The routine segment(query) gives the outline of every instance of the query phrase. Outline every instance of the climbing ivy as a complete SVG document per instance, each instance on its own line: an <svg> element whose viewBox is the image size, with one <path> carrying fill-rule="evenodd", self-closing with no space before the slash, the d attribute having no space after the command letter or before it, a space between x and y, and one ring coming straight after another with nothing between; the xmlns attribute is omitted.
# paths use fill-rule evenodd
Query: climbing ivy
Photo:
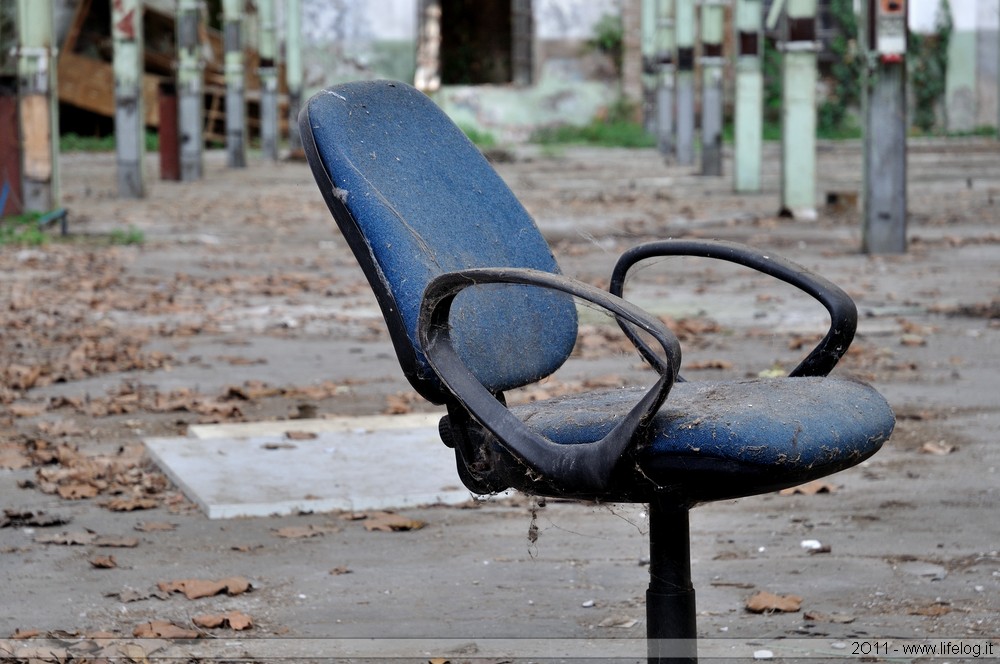
<svg viewBox="0 0 1000 664"><path fill-rule="evenodd" d="M854 122L849 110L858 108L860 104L864 71L864 59L858 52L857 42L858 34L858 25L853 6L853 0L832 0L829 7L829 12L837 31L830 44L833 60L830 70L830 86L827 98L820 105L818 110L817 127L819 135L837 135L853 128Z"/></svg>
<svg viewBox="0 0 1000 664"><path fill-rule="evenodd" d="M949 44L953 27L951 12L948 0L939 0L934 33L927 35L909 33L908 55L910 86L913 98L912 121L913 125L925 133L933 131L937 125L937 111L945 94Z"/></svg>

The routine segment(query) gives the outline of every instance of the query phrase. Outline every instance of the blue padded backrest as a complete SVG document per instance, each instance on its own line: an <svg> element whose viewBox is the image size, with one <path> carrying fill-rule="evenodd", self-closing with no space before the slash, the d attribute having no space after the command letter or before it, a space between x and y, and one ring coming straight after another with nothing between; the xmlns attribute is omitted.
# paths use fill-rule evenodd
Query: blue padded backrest
<svg viewBox="0 0 1000 664"><path fill-rule="evenodd" d="M524 267L558 273L558 267L549 247L526 210L463 132L424 94L400 82L370 81L344 84L324 90L311 98L298 119L309 163L331 211L375 291L404 373L421 396L440 404L447 396L417 346L416 325L422 295L429 280L444 272L477 267ZM451 318L457 350L482 383L495 392L531 383L555 371L568 357L577 336L575 304L563 294L520 286L497 285L469 288L456 298Z"/></svg>

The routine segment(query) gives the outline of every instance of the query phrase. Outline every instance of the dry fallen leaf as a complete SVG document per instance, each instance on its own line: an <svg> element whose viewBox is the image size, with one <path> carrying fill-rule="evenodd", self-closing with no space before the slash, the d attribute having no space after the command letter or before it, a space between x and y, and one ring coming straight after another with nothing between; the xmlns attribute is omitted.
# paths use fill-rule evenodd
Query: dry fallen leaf
<svg viewBox="0 0 1000 664"><path fill-rule="evenodd" d="M200 634L198 631L184 628L162 620L156 620L141 624L134 628L133 632L133 636L137 638L151 638L180 639L199 638Z"/></svg>
<svg viewBox="0 0 1000 664"><path fill-rule="evenodd" d="M389 512L374 512L367 515L363 525L367 531L375 531L388 532L418 530L426 526L425 522Z"/></svg>
<svg viewBox="0 0 1000 664"><path fill-rule="evenodd" d="M278 537L293 539L298 539L314 537L339 532L339 528L335 526L323 526L312 524L304 526L289 526L273 530Z"/></svg>
<svg viewBox="0 0 1000 664"><path fill-rule="evenodd" d="M800 610L803 599L799 596L793 595L780 596L766 591L761 591L749 598L746 602L745 609L753 613L790 612L796 612Z"/></svg>
<svg viewBox="0 0 1000 664"><path fill-rule="evenodd" d="M328 574L336 576L347 574L349 574L354 571L345 566L339 566L330 570Z"/></svg>
<svg viewBox="0 0 1000 664"><path fill-rule="evenodd" d="M231 611L223 614L206 614L193 617L192 622L199 627L212 629L217 628L228 627L236 631L241 631L249 629L253 626L253 621L250 616L239 611Z"/></svg>
<svg viewBox="0 0 1000 664"><path fill-rule="evenodd" d="M14 417L21 418L30 418L41 414L47 410L47 404L43 403L15 403L8 406L10 412Z"/></svg>
<svg viewBox="0 0 1000 664"><path fill-rule="evenodd" d="M0 517L0 528L7 527L48 527L68 524L72 517L52 514L50 515L43 511L21 511L10 509L5 509L2 517Z"/></svg>
<svg viewBox="0 0 1000 664"><path fill-rule="evenodd" d="M188 579L165 582L160 582L156 585L160 590L168 593L179 592L185 595L186 599L196 599L213 596L225 592L229 595L238 595L251 590L252 586L248 580L242 577L230 577L217 581L198 579Z"/></svg>
<svg viewBox="0 0 1000 664"><path fill-rule="evenodd" d="M98 538L98 534L88 531L80 531L76 532L66 532L55 534L38 535L35 539L35 543L65 545L86 545L93 544Z"/></svg>
<svg viewBox="0 0 1000 664"><path fill-rule="evenodd" d="M942 456L950 454L958 450L958 446L941 441L935 442L926 442L918 449L922 453L938 456Z"/></svg>
<svg viewBox="0 0 1000 664"><path fill-rule="evenodd" d="M930 617L938 617L950 613L953 609L949 606L942 603L936 603L925 606L913 608L908 611L908 614Z"/></svg>
<svg viewBox="0 0 1000 664"><path fill-rule="evenodd" d="M134 529L143 532L157 532L172 531L176 529L176 524L165 522L158 522L153 521L149 522L139 522Z"/></svg>
<svg viewBox="0 0 1000 664"><path fill-rule="evenodd" d="M708 360L697 361L686 363L684 364L684 368L690 370L728 370L733 368L733 363L729 361L720 359L710 359Z"/></svg>
<svg viewBox="0 0 1000 664"><path fill-rule="evenodd" d="M95 556L87 561L94 567L100 569L112 569L117 567L117 561L113 555L107 556Z"/></svg>
<svg viewBox="0 0 1000 664"><path fill-rule="evenodd" d="M839 624L849 624L854 622L856 618L850 614L836 613L827 614L819 611L808 611L803 614L803 619L807 621L820 622L827 622Z"/></svg>
<svg viewBox="0 0 1000 664"><path fill-rule="evenodd" d="M125 512L149 509L153 509L159 506L159 502L155 499L151 498L117 498L104 503L103 506L112 511L121 512Z"/></svg>
<svg viewBox="0 0 1000 664"><path fill-rule="evenodd" d="M285 431L285 437L290 440L312 440L318 438L318 434L314 432L293 430L293 431Z"/></svg>
<svg viewBox="0 0 1000 664"><path fill-rule="evenodd" d="M14 470L26 468L30 467L34 464L27 452L25 446L19 443L0 443L0 469Z"/></svg>
<svg viewBox="0 0 1000 664"><path fill-rule="evenodd" d="M25 629L17 628L10 638L17 640L25 640L35 638L43 633L37 629Z"/></svg>
<svg viewBox="0 0 1000 664"><path fill-rule="evenodd" d="M112 548L136 548L139 544L139 539L134 537L112 536L98 536L93 542L94 546Z"/></svg>
<svg viewBox="0 0 1000 664"><path fill-rule="evenodd" d="M837 491L836 485L823 480L815 480L805 484L784 489L779 492L780 495L785 496L797 494L808 495L814 495L820 493L833 493Z"/></svg>

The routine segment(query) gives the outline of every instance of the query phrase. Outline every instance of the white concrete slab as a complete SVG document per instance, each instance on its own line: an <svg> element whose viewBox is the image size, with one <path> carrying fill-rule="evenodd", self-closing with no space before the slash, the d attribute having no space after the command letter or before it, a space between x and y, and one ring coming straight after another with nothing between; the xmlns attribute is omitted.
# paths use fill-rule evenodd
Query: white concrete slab
<svg viewBox="0 0 1000 664"><path fill-rule="evenodd" d="M391 509L437 503L457 504L469 500L471 494L462 486L455 467L454 453L442 444L437 433L438 414L429 415L387 416L193 426L189 437L148 439L144 442L153 459L174 482L213 519L317 511ZM289 439L287 432L312 432L317 438L305 440Z"/></svg>

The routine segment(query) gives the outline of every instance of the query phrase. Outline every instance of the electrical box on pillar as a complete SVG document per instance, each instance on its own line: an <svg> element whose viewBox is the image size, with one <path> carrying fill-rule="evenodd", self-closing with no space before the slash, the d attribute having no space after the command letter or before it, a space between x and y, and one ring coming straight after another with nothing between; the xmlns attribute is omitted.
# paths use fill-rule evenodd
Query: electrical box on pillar
<svg viewBox="0 0 1000 664"><path fill-rule="evenodd" d="M901 62L906 53L907 47L907 5L906 0L878 0L870 3L870 9L874 11L876 15L871 18L870 50L876 53L882 62Z"/></svg>

